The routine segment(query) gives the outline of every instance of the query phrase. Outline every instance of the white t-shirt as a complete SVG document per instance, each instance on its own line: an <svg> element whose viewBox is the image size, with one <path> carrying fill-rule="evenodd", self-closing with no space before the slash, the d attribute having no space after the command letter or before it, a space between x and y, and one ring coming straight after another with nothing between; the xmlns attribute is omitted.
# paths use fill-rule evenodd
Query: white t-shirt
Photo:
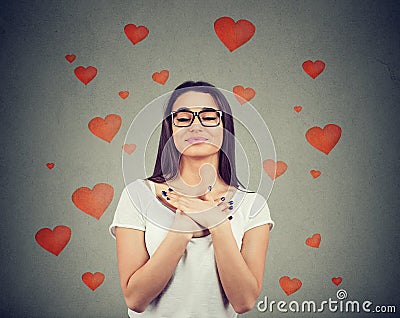
<svg viewBox="0 0 400 318"><path fill-rule="evenodd" d="M219 318L230 318L238 317L226 296L218 276L211 235L197 238L192 238L189 242L183 255L178 263L174 273L164 289L147 307L144 312L138 313L128 308L129 317L161 318L165 317L184 318L212 317ZM109 227L110 234L115 238L115 226L145 231L145 243L150 258L168 233L168 225L172 224L175 213L156 198L154 183L150 181L152 190L148 187L143 179L138 179L125 187L121 195L112 223ZM265 224L270 224L270 228L274 227L274 222L270 217L270 212L265 198L258 193L248 193L238 190L232 198L234 202L234 208L230 213L233 217L230 221L233 234L240 250L244 232L254 227Z"/></svg>

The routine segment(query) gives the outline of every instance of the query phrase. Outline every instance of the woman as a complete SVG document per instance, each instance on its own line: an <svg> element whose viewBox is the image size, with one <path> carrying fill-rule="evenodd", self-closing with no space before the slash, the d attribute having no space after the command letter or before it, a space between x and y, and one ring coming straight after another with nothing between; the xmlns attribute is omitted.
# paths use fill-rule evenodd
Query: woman
<svg viewBox="0 0 400 318"><path fill-rule="evenodd" d="M128 310L129 317L233 317L252 309L261 291L269 233L273 226L266 200L257 193L240 190L238 186L243 186L236 176L234 128L230 107L224 95L210 83L189 81L178 86L171 95L165 110L156 163L152 177L143 180L139 179L127 185L122 194L109 231L116 240L119 276L121 287Z"/></svg>

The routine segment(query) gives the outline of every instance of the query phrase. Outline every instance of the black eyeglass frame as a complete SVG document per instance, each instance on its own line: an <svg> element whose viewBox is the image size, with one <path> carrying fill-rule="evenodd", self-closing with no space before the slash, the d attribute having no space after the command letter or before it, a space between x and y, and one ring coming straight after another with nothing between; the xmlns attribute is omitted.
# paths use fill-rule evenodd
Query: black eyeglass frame
<svg viewBox="0 0 400 318"><path fill-rule="evenodd" d="M186 127L190 127L193 123L196 116L198 117L200 124L204 127L216 127L220 125L223 112L222 110L218 110L207 109L196 112L195 112L188 110L183 110L173 111L170 113L171 117L172 124L176 127L181 128ZM183 126L177 126L174 122L174 114L181 112L189 112L193 114L191 122L187 125ZM212 125L204 125L201 119L200 114L206 112L212 112L210 111L214 111L219 114L219 120L218 124Z"/></svg>

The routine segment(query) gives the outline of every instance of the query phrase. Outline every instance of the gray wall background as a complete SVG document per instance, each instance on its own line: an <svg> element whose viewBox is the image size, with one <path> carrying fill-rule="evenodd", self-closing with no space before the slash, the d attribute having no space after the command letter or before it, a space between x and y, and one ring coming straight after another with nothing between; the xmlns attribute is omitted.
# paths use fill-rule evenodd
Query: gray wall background
<svg viewBox="0 0 400 318"><path fill-rule="evenodd" d="M1 317L126 317L126 308L119 285L114 241L107 231L124 185L121 167L121 148L130 123L142 107L158 96L170 91L185 80L205 80L230 91L236 84L254 88L257 94L251 102L267 123L274 139L278 159L286 162L290 168L277 180L268 201L276 227L271 235L261 299L292 301L336 299L336 290L346 289L350 299L397 306L399 312L399 206L399 104L400 98L399 43L399 6L397 1L80 1L4 1L1 6L0 28L1 54L0 71L2 82L0 89L1 137L1 239L0 304ZM71 194L81 186L92 187L101 181L111 184L115 191L113 201L99 221L80 211L71 201ZM213 22L221 16L250 20L256 27L256 33L250 41L231 54L214 34ZM40 228L67 224L72 230L71 241L58 257L42 249L33 238ZM311 147L305 139L305 132L313 126L323 126L333 122L342 127L342 138L328 156ZM92 135L86 126L93 117L119 113L123 121L120 131L109 144ZM122 30L128 23L147 26L150 31L148 38L133 47ZM256 308L242 317L298 317L353 316L349 313L294 314L275 312L258 312ZM85 87L72 72L79 65L96 66L99 72L96 78ZM279 287L279 278L285 275L302 279L303 287L288 297ZM314 80L303 72L301 64L308 59L326 62L326 70ZM105 281L95 292L82 283L81 274L87 271L105 273ZM153 82L150 74L163 69L170 70L170 78L164 86ZM303 242L314 233L321 233L322 241L319 249L308 248ZM309 173L311 169L321 169L322 175L314 180ZM118 95L119 90L130 90L130 96L124 101ZM339 287L332 284L331 277L340 276L344 279ZM76 61L70 65L63 56L76 53ZM293 105L303 105L302 113L293 112ZM46 168L46 162L56 162L53 171Z"/></svg>

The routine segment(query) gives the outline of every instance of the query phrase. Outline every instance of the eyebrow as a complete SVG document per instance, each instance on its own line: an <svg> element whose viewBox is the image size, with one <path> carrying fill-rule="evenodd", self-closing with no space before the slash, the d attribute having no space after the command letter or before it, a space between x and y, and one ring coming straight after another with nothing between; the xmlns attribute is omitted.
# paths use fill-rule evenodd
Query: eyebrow
<svg viewBox="0 0 400 318"><path fill-rule="evenodd" d="M187 107L180 107L180 108L175 111L182 111L191 110ZM211 107L203 107L202 110L218 110L220 109L216 109ZM200 107L198 106L192 106L195 107Z"/></svg>

